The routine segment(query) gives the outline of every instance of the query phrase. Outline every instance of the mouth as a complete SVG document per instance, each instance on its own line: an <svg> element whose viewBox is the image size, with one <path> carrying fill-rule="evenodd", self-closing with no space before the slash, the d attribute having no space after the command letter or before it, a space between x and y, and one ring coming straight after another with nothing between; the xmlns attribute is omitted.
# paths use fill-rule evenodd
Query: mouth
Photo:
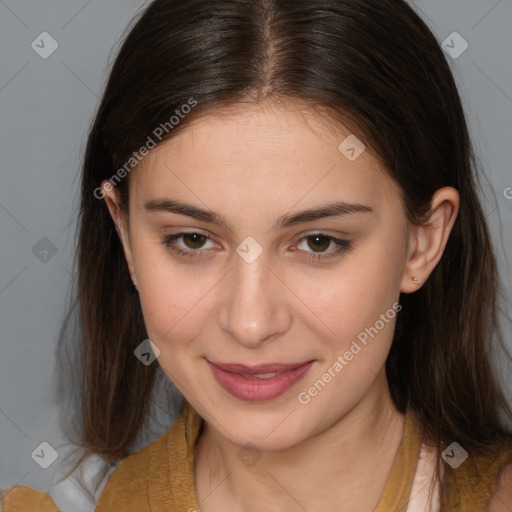
<svg viewBox="0 0 512 512"><path fill-rule="evenodd" d="M270 400L279 396L289 389L300 380L301 380L314 364L315 360L286 364L276 363L254 366L248 366L240 364L232 364L207 361L215 378L224 389L237 398L248 401L255 401Z"/></svg>

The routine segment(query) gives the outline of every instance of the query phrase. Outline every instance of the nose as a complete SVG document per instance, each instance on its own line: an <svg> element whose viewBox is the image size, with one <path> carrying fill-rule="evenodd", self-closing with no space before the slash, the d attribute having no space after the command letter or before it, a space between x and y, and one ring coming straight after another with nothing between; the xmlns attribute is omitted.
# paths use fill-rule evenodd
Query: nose
<svg viewBox="0 0 512 512"><path fill-rule="evenodd" d="M257 348L270 340L285 334L290 327L292 319L291 309L288 300L290 293L280 277L277 271L270 267L264 251L253 263L248 263L242 258L237 256L235 260L235 266L226 278L228 289L219 311L218 322L222 330L228 333L242 345L248 348Z"/></svg>

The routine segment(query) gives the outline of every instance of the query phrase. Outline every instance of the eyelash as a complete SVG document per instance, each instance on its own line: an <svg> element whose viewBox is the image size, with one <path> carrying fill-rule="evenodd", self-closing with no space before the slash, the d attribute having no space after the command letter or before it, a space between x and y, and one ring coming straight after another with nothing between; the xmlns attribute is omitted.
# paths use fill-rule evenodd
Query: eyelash
<svg viewBox="0 0 512 512"><path fill-rule="evenodd" d="M327 253L308 253L307 251L306 259L318 261L329 259L345 252L352 250L352 246L350 241L336 238L332 236L323 233L319 231L306 235L299 240L299 243L309 238L316 237L320 237L328 239L330 242L334 242L337 246L334 251L331 251ZM193 258L202 257L196 254L201 252L201 249L191 250L184 250L176 247L176 240L186 235L192 235L196 234L204 237L205 241L211 240L211 237L202 233L193 231L195 232L182 232L175 234L166 236L162 238L162 243L180 257L187 258Z"/></svg>

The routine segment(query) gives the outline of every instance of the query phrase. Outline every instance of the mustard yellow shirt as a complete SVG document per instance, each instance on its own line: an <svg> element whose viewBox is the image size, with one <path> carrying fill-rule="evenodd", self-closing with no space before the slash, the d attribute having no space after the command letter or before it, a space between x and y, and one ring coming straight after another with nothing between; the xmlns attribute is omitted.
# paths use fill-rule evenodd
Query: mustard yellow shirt
<svg viewBox="0 0 512 512"><path fill-rule="evenodd" d="M144 448L124 459L109 479L95 507L95 512L179 512L201 512L195 496L193 464L195 444L198 438L203 420L185 399L182 413L165 434ZM374 512L405 512L411 496L411 490L420 453L422 434L419 422L411 411L407 411L405 421L403 437L380 501ZM457 512L484 512L495 487L495 479L499 461L468 458L455 472L456 484L448 492L449 505L445 510ZM60 512L47 492L39 492L25 486L15 486L4 493L2 511L7 512Z"/></svg>

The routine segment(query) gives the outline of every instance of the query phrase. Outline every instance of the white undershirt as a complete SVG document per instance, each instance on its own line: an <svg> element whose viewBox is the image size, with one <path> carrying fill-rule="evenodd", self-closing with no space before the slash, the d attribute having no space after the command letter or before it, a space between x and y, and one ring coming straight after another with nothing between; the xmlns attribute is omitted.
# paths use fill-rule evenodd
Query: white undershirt
<svg viewBox="0 0 512 512"><path fill-rule="evenodd" d="M432 503L428 502L429 487L434 474L435 464L435 458L436 450L426 446L422 442L419 459L411 491L410 498L406 512L438 512L440 506L439 499L439 485L437 481L434 489Z"/></svg>

